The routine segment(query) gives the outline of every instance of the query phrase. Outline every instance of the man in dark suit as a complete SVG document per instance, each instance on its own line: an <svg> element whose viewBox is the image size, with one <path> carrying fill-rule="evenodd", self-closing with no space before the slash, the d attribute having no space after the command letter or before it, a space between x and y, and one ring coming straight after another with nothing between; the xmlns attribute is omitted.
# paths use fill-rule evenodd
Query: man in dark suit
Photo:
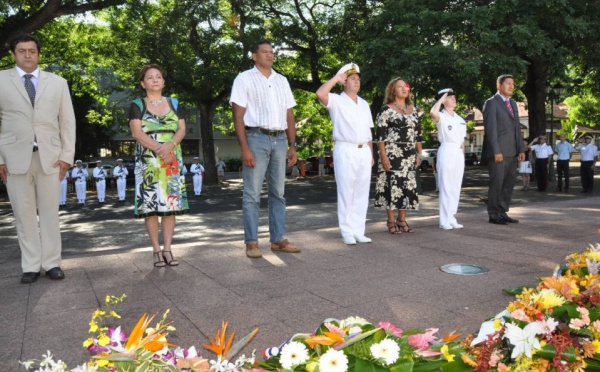
<svg viewBox="0 0 600 372"><path fill-rule="evenodd" d="M40 70L38 66L40 43L33 35L23 34L12 40L10 46L16 67L0 72L0 149L0 178L6 183L9 199L14 213L22 260L22 283L28 284L36 282L42 268L50 279L59 280L66 277L60 267L61 259L61 239L58 215L58 200L61 182L73 161L75 149L75 116L67 82L57 75Z"/></svg>
<svg viewBox="0 0 600 372"><path fill-rule="evenodd" d="M489 217L489 222L494 224L505 225L509 223L518 223L518 220L512 218L507 215L517 174L517 162L524 160L524 151L518 115L518 109L516 103L510 99L514 91L514 78L510 75L500 75L497 80L498 93L486 101L483 108L483 113L486 147L485 155L488 159L489 176L490 178L487 208Z"/></svg>

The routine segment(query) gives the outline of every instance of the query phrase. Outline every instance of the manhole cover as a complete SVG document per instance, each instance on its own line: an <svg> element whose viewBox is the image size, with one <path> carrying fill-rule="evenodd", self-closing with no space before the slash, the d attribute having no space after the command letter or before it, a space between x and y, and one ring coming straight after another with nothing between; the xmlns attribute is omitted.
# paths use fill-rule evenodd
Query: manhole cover
<svg viewBox="0 0 600 372"><path fill-rule="evenodd" d="M457 263L443 265L440 269L444 272L452 274L461 275L480 275L489 272L489 269L479 266L471 264Z"/></svg>

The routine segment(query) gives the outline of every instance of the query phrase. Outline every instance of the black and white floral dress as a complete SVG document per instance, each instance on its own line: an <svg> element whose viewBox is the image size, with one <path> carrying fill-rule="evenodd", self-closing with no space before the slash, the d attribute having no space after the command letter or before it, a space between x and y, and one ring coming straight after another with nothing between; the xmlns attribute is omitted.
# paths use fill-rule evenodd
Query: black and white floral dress
<svg viewBox="0 0 600 372"><path fill-rule="evenodd" d="M415 106L411 114L402 114L386 105L380 111L377 117L377 139L384 142L387 156L390 162L391 168L389 172L384 171L379 158L375 200L375 206L393 210L398 209L418 209L419 205L417 190L416 157L416 143L422 141L421 127L419 121L418 111Z"/></svg>

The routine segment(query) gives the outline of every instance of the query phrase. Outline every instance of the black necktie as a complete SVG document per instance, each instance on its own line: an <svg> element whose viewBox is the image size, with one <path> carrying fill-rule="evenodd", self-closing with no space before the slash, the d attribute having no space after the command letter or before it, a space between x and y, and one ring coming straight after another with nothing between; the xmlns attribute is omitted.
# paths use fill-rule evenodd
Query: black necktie
<svg viewBox="0 0 600 372"><path fill-rule="evenodd" d="M35 88L31 80L33 76L32 74L25 74L24 77L25 77L25 81L24 85L31 102L32 106L34 106L35 96L36 93Z"/></svg>

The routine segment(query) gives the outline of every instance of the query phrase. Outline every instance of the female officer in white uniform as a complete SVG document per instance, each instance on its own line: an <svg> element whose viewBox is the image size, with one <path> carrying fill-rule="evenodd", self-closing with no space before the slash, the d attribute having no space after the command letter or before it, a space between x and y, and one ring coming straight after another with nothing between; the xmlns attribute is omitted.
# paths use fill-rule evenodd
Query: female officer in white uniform
<svg viewBox="0 0 600 372"><path fill-rule="evenodd" d="M437 125L438 139L441 145L438 151L436 160L439 184L439 208L440 228L446 230L463 228L464 226L458 223L454 215L457 213L464 170L464 143L467 129L465 120L453 111L456 106L456 99L455 94L451 88L447 88L438 92L437 101L431 110L430 115Z"/></svg>

